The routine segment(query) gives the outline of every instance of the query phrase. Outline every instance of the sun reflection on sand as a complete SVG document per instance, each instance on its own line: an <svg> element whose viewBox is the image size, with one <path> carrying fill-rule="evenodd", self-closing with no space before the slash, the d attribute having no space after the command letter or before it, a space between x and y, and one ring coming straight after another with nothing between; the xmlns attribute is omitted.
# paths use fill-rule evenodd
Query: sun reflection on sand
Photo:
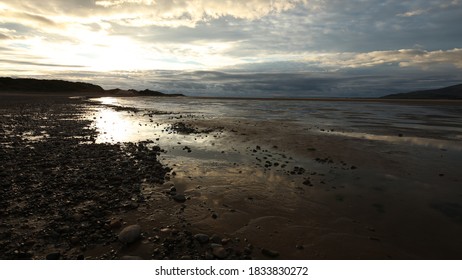
<svg viewBox="0 0 462 280"><path fill-rule="evenodd" d="M133 141L138 133L138 129L133 122L126 118L121 114L111 109L104 108L99 110L96 114L95 125L98 132L99 132L97 140L98 143L113 142L122 142ZM112 102L111 100L107 100L107 102Z"/></svg>
<svg viewBox="0 0 462 280"><path fill-rule="evenodd" d="M99 100L98 101L102 103L100 104L107 105L113 105L117 104L117 99L113 97L102 97L97 99Z"/></svg>

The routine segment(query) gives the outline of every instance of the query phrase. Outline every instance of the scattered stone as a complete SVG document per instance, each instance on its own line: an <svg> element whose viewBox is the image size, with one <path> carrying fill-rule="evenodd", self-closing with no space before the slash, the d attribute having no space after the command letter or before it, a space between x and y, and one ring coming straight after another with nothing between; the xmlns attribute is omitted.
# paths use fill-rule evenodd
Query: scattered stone
<svg viewBox="0 0 462 280"><path fill-rule="evenodd" d="M125 227L119 234L118 239L123 243L127 244L135 242L136 240L140 238L141 234L141 227L138 225L132 225Z"/></svg>

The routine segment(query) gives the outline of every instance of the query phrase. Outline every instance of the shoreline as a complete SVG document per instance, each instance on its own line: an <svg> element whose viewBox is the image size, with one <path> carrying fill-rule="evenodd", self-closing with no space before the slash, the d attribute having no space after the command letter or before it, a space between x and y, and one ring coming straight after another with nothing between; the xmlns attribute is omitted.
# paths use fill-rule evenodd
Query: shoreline
<svg viewBox="0 0 462 280"><path fill-rule="evenodd" d="M416 104L420 105L447 104L462 105L462 99L413 99L399 98L395 99L391 98L347 98L343 97L321 98L271 97L230 97L208 96L197 96L191 95L175 96L175 94L166 94L163 96L148 95L127 93L110 94L102 92L56 92L51 93L37 92L12 92L8 91L4 92L0 92L0 96L5 96L12 97L17 96L39 98L48 97L52 98L57 97L77 97L88 98L111 97L117 98L118 97L147 97L160 98L191 99L216 100L231 100L274 101L295 101L318 102L364 102L377 103Z"/></svg>
<svg viewBox="0 0 462 280"><path fill-rule="evenodd" d="M451 197L459 179L457 169L450 162L433 159L450 157L449 152L438 149L374 141L337 135L321 125L309 130L278 121L224 118L202 118L173 112L161 116L147 110L118 109L83 99L70 99L60 96L43 100L15 98L1 102L3 133L1 153L8 156L6 175L11 184L1 191L10 206L19 205L19 209L12 208L0 227L0 242L7 253L0 258L25 258L42 259L48 256L63 258L122 259L126 258L153 259L357 259L460 259L460 251L452 242L461 229L449 214L455 211ZM101 126L115 121L114 116L134 127L150 129L149 140L137 143L98 143L97 120ZM134 242L127 245L118 240L123 228L133 224L141 225L141 231ZM12 165L19 165L30 177L26 180L13 172ZM444 186L448 195L430 192L427 185ZM172 168L161 176L148 171L154 166ZM76 207L68 207L65 197L73 198L72 188L77 190ZM42 205L37 207L26 205L32 196ZM12 136L17 143L8 149L4 143ZM413 212L424 215L428 220L414 220ZM433 246L418 240L433 237ZM14 248L12 241L25 243L24 247ZM6 195L10 189L16 189L16 196ZM27 188L34 181L38 192ZM449 213L447 218L440 217L438 213ZM62 154L68 158L67 165L63 161ZM45 225L46 235L39 234ZM102 198L93 203L95 195ZM395 186L405 186L404 191ZM434 227L428 228L429 220Z"/></svg>

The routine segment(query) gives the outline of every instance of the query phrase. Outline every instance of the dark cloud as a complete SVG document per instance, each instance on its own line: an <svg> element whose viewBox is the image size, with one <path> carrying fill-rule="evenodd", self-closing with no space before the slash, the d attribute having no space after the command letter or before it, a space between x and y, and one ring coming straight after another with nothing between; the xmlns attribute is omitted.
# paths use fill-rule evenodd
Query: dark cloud
<svg viewBox="0 0 462 280"><path fill-rule="evenodd" d="M80 65L71 65L57 64L43 63L26 61L14 60L4 59L0 59L0 62L5 63L11 64L28 65L38 66L49 67L56 67L75 68L81 68L85 66Z"/></svg>

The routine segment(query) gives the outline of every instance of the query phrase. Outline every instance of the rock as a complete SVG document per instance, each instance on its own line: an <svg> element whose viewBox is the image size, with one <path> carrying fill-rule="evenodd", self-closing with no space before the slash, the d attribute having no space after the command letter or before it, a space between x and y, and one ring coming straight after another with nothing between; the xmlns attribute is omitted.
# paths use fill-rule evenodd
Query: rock
<svg viewBox="0 0 462 280"><path fill-rule="evenodd" d="M121 256L121 260L142 260L144 259L138 256L133 256L127 255L122 257Z"/></svg>
<svg viewBox="0 0 462 280"><path fill-rule="evenodd" d="M227 257L228 255L228 254L225 248L221 246L217 246L212 249L212 254L216 257L220 259L223 259Z"/></svg>
<svg viewBox="0 0 462 280"><path fill-rule="evenodd" d="M222 238L215 234L211 236L210 239L213 243L221 244L221 242Z"/></svg>
<svg viewBox="0 0 462 280"><path fill-rule="evenodd" d="M218 217L219 216L215 213L214 213L210 216L214 219L217 219Z"/></svg>
<svg viewBox="0 0 462 280"><path fill-rule="evenodd" d="M199 234L201 233L194 235L194 239L196 239L199 243L204 244L208 242L209 240L209 236L205 234Z"/></svg>
<svg viewBox="0 0 462 280"><path fill-rule="evenodd" d="M61 253L57 252L53 252L55 253L51 253L46 256L46 259L49 260L60 260L61 258Z"/></svg>
<svg viewBox="0 0 462 280"><path fill-rule="evenodd" d="M263 248L261 251L262 254L269 257L274 258L278 257L279 256L279 252L276 251Z"/></svg>
<svg viewBox="0 0 462 280"><path fill-rule="evenodd" d="M186 197L184 195L180 194L177 194L173 196L173 199L178 202L183 203L186 201Z"/></svg>
<svg viewBox="0 0 462 280"><path fill-rule="evenodd" d="M72 236L70 239L70 243L73 245L77 245L80 241L80 239L76 236Z"/></svg>
<svg viewBox="0 0 462 280"><path fill-rule="evenodd" d="M122 225L120 220L112 220L109 225L110 228L113 229L119 229Z"/></svg>
<svg viewBox="0 0 462 280"><path fill-rule="evenodd" d="M125 244L132 243L138 239L140 237L141 233L141 227L138 225L132 225L125 227L119 234L118 239L123 243L127 243Z"/></svg>

